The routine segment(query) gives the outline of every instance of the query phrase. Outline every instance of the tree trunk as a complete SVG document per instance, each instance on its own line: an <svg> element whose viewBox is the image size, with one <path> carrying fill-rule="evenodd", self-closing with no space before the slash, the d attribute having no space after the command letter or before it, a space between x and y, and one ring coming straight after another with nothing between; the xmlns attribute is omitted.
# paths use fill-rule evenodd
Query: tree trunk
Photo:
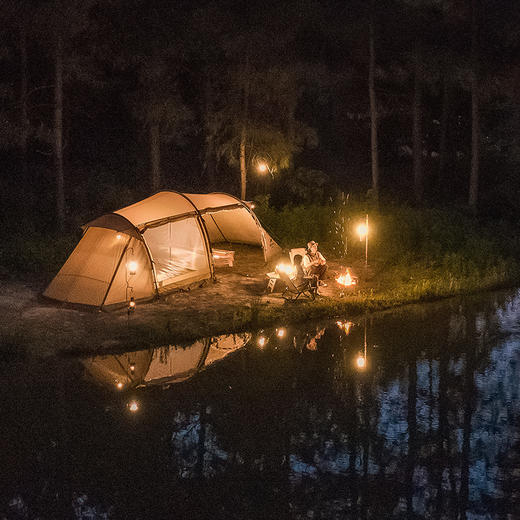
<svg viewBox="0 0 520 520"><path fill-rule="evenodd" d="M298 95L296 90L292 90L292 95L290 99L287 103L287 136L290 150L287 167L289 171L292 171L294 167L294 151L296 148L296 140L295 117L298 101ZM271 164L270 167L274 167Z"/></svg>
<svg viewBox="0 0 520 520"><path fill-rule="evenodd" d="M378 119L377 102L375 88L375 46L374 9L374 0L372 0L370 10L369 35L369 75L368 80L370 107L371 131L371 165L373 198L377 206L379 202L379 174L378 151Z"/></svg>
<svg viewBox="0 0 520 520"><path fill-rule="evenodd" d="M152 193L156 193L160 189L161 185L160 155L160 130L158 124L152 124L150 127L150 142L151 164L152 169L151 174L151 183Z"/></svg>
<svg viewBox="0 0 520 520"><path fill-rule="evenodd" d="M247 136L245 124L243 124L241 132L240 149L240 163L241 185L240 196L241 200L246 200L247 171L246 166L246 138Z"/></svg>
<svg viewBox="0 0 520 520"><path fill-rule="evenodd" d="M413 162L414 184L414 193L415 201L419 206L423 201L423 196L424 186L422 162L422 90L421 69L421 52L418 44L416 42L415 55L415 72L414 89L413 112Z"/></svg>
<svg viewBox="0 0 520 520"><path fill-rule="evenodd" d="M243 98L242 115L241 135L240 140L240 163L241 185L240 196L241 200L246 200L247 173L246 158L247 123L248 119L249 91L249 56L246 56L246 60L244 72Z"/></svg>
<svg viewBox="0 0 520 520"><path fill-rule="evenodd" d="M479 59L478 42L478 0L472 0L471 41L471 69L472 129L471 162L471 168L469 188L469 206L474 215L477 211L478 195L479 171L480 137L479 110L479 95L478 72Z"/></svg>
<svg viewBox="0 0 520 520"><path fill-rule="evenodd" d="M204 115L205 138L204 159L204 168L206 180L208 186L208 190L212 191L216 188L215 183L216 164L214 140L215 130L212 125L211 118L214 109L213 106L213 91L209 74L206 79L205 86Z"/></svg>
<svg viewBox="0 0 520 520"><path fill-rule="evenodd" d="M438 193L443 196L446 192L445 187L447 183L446 169L448 156L448 124L451 98L450 83L447 72L445 73L443 79L443 89L442 108L440 126L439 155L438 186Z"/></svg>
<svg viewBox="0 0 520 520"><path fill-rule="evenodd" d="M20 72L21 76L20 81L20 129L20 154L22 181L24 190L29 188L27 151L28 129L28 107L27 103L28 85L27 47L26 29L23 23L20 28Z"/></svg>
<svg viewBox="0 0 520 520"><path fill-rule="evenodd" d="M63 40L61 34L58 33L56 37L55 56L55 83L54 92L55 98L54 121L54 151L56 170L56 209L58 230L63 231L65 227L65 206L64 183L63 148Z"/></svg>

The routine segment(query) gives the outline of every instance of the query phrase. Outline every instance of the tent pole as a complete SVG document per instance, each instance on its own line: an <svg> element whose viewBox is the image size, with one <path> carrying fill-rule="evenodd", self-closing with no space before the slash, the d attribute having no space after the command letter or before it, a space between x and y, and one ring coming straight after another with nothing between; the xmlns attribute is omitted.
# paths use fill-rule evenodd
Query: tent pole
<svg viewBox="0 0 520 520"><path fill-rule="evenodd" d="M130 236L121 254L111 279L108 285L108 287L101 304L100 306L100 310L102 310L109 292L112 286L114 280L116 276L121 263L123 258L127 251L130 243L132 239L132 236Z"/></svg>
<svg viewBox="0 0 520 520"><path fill-rule="evenodd" d="M159 291L155 266L155 263L152 258L151 253L145 239L143 235L140 236L143 236L142 242L150 262L152 273L153 282L155 289L155 293L157 299L159 296Z"/></svg>
<svg viewBox="0 0 520 520"><path fill-rule="evenodd" d="M221 234L225 242L230 242L225 236L224 234L216 222L212 214L210 214L210 216L218 230Z"/></svg>
<svg viewBox="0 0 520 520"><path fill-rule="evenodd" d="M206 246L206 250L208 263L210 270L210 276L213 281L215 281L214 271L214 267L212 255L212 248L211 243L209 239L209 234L206 227L204 220L200 214L197 219L201 228L202 233Z"/></svg>

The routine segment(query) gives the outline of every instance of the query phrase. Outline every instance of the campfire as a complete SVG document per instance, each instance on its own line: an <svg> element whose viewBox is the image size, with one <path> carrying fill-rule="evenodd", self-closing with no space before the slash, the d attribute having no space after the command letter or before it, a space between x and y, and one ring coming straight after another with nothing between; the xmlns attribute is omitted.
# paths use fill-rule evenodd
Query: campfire
<svg viewBox="0 0 520 520"><path fill-rule="evenodd" d="M336 277L336 282L340 285L344 287L348 287L354 285L356 285L356 279L352 277L352 276L348 267L345 272L347 273L340 275L337 279Z"/></svg>

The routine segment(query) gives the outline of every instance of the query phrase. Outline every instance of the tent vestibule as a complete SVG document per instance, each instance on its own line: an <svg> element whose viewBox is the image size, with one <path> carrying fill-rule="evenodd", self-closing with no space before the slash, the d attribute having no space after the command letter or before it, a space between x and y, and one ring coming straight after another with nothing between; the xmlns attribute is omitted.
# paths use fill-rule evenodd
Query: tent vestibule
<svg viewBox="0 0 520 520"><path fill-rule="evenodd" d="M223 193L197 194L186 194L170 191L163 191L134 204L98 218L85 225L82 238L63 266L44 292L44 296L61 301L102 307L127 303L132 298L139 300L151 299L160 293L196 282L212 278L214 271L211 243L224 241L262 246L266 262L281 249L265 230L249 207L237 198Z"/></svg>

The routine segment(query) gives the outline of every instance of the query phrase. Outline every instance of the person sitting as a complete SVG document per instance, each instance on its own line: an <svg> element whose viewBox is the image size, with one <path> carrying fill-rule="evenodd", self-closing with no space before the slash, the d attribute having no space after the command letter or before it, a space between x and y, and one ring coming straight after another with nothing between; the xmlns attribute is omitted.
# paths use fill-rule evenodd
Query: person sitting
<svg viewBox="0 0 520 520"><path fill-rule="evenodd" d="M316 276L318 280L318 284L322 286L328 286L324 281L325 274L327 270L326 260L322 254L318 250L318 243L314 241L310 241L307 245L307 252L303 258L302 265L305 276Z"/></svg>

